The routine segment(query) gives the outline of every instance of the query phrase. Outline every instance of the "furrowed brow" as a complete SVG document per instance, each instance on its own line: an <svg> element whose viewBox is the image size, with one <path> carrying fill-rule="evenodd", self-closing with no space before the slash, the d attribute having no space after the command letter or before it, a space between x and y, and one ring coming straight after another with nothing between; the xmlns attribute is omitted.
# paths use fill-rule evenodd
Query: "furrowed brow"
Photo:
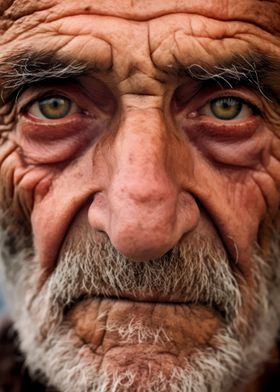
<svg viewBox="0 0 280 392"><path fill-rule="evenodd" d="M22 52L12 56L4 61L0 61L0 89L2 102L15 94L17 94L24 88L33 84L55 79L56 80L71 79L94 72L100 72L100 69L93 64L87 62L64 57L58 57L55 53L41 51L43 52Z"/></svg>
<svg viewBox="0 0 280 392"><path fill-rule="evenodd" d="M215 64L210 64L199 62L193 64L185 65L178 63L160 69L168 74L172 74L184 78L188 77L201 82L215 82L223 88L232 88L241 85L247 86L256 90L268 100L280 104L280 58L271 57L261 52L255 52L245 56L243 55L236 55ZM27 86L53 79L72 79L80 76L105 71L95 64L73 58L57 56L56 52L46 51L42 51L28 52L24 51L0 61L0 99L4 102L18 93Z"/></svg>
<svg viewBox="0 0 280 392"><path fill-rule="evenodd" d="M274 58L259 52L246 55L236 55L231 58L215 64L198 63L187 65L177 64L169 69L165 69L165 72L175 74L181 77L188 77L198 81L207 83L212 82L216 83L222 88L233 88L241 85L250 87L259 92L265 98L270 101L280 103L280 58Z"/></svg>

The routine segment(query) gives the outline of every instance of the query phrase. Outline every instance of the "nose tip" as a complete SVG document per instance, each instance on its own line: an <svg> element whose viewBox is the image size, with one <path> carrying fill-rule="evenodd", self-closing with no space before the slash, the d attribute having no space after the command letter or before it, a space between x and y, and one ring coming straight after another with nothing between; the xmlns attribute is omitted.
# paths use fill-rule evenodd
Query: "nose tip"
<svg viewBox="0 0 280 392"><path fill-rule="evenodd" d="M175 246L176 242L174 238L168 237L168 233L164 233L157 227L152 228L148 227L143 228L140 222L133 226L126 225L116 230L116 225L110 233L110 238L113 245L121 254L134 261L142 262L158 258L164 255L169 250Z"/></svg>
<svg viewBox="0 0 280 392"><path fill-rule="evenodd" d="M176 227L174 205L175 192L170 190L165 192L153 189L146 190L140 189L131 191L131 189L114 195L116 208L112 209L111 219L109 231L111 240L114 246L124 255L134 260L141 261L157 258L161 256L176 244Z"/></svg>
<svg viewBox="0 0 280 392"><path fill-rule="evenodd" d="M175 246L186 232L191 231L197 224L199 212L196 203L190 194L183 192L177 192L174 187L163 192L158 190L152 189L148 192L133 192L120 186L118 190L114 188L109 192L108 196L102 196L107 202L97 203L93 202L89 211L89 221L92 227L106 232L113 246L123 255L135 261L146 261L159 258ZM104 210L100 211L102 205Z"/></svg>

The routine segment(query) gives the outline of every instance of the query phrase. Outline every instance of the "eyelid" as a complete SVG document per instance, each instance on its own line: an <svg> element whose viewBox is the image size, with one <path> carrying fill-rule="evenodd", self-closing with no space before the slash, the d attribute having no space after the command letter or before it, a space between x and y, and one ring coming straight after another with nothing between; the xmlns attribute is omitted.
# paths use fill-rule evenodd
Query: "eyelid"
<svg viewBox="0 0 280 392"><path fill-rule="evenodd" d="M195 112L199 114L197 115L202 115L211 118L216 121L229 121L227 122L246 120L253 115L259 114L259 110L256 106L249 102L244 100L245 99L235 96L230 95L232 96L227 95L212 99L209 101L199 109ZM216 117L214 113L212 112L211 105L212 102L224 99L229 99L227 98L235 99L238 103L238 101L241 102L242 106L240 113L237 114L235 118L229 119L224 119Z"/></svg>
<svg viewBox="0 0 280 392"><path fill-rule="evenodd" d="M23 113L29 107L38 100L48 96L57 95L64 97L77 104L77 105L82 111L85 105L86 108L86 98L82 91L81 87L77 81L67 81L61 82L53 82L46 85L41 86L35 85L31 86L24 90L16 100L16 108L17 114Z"/></svg>
<svg viewBox="0 0 280 392"><path fill-rule="evenodd" d="M194 94L188 94L189 89L188 85L179 86L174 94L173 107L176 113L184 113L188 116L189 114L197 112L201 108L208 103L213 100L227 96L235 97L242 100L253 108L255 108L259 113L259 114L264 116L265 112L264 103L262 98L255 92L244 86L240 86L232 88L223 88L216 85L211 84L206 86L202 84L199 89L196 90ZM179 88L179 94L177 93Z"/></svg>
<svg viewBox="0 0 280 392"><path fill-rule="evenodd" d="M79 113L81 112L77 104L72 100L71 100L64 96L56 94L50 94L52 95L47 95L35 100L28 105L23 109L25 113L26 112L28 111L28 115L31 116L36 119L41 120L49 121L60 120L64 120L74 114ZM68 100L70 104L69 110L65 115L60 118L48 118L43 114L43 110L40 107L40 102L46 99L51 98L55 98L53 97L65 99L63 100Z"/></svg>
<svg viewBox="0 0 280 392"><path fill-rule="evenodd" d="M263 112L263 106L262 101L258 98L257 98L255 94L245 89L239 88L241 89L228 89L216 91L209 94L204 98L202 102L200 100L200 104L195 111L198 111L211 102L220 98L230 97L235 98L240 100L250 108L253 110L257 110L259 114Z"/></svg>
<svg viewBox="0 0 280 392"><path fill-rule="evenodd" d="M19 114L22 112L24 107L45 96L50 95L62 95L78 105L82 112L105 114L115 112L117 106L115 97L112 92L104 82L95 78L91 78L79 77L81 78L50 81L39 85L35 84L32 86L27 86L16 99L16 113Z"/></svg>
<svg viewBox="0 0 280 392"><path fill-rule="evenodd" d="M46 98L54 96L59 96L63 98L65 98L72 102L79 107L78 105L73 98L64 92L57 90L49 90L47 91L42 91L32 92L29 94L24 95L23 97L18 100L17 113L19 114L23 114L27 112L36 102L38 102L43 99Z"/></svg>

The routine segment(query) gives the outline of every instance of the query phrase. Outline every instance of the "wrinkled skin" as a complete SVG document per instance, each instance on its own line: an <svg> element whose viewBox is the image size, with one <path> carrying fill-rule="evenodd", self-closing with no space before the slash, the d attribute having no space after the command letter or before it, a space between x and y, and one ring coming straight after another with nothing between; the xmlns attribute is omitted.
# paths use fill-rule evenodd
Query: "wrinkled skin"
<svg viewBox="0 0 280 392"><path fill-rule="evenodd" d="M45 86L35 85L19 94L14 116L5 102L2 107L8 130L2 133L0 149L1 204L22 222L31 222L35 250L41 273L37 283L40 291L55 270L58 258L67 238L78 239L84 231L92 233L105 233L117 251L138 263L161 257L178 243L188 242L198 234L225 248L243 293L241 312L246 320L251 316L251 291L255 289L252 277L252 248L257 241L266 255L269 244L269 228L278 218L280 173L280 106L247 86L224 89L223 94L240 97L260 108L260 113L254 113L248 106L243 117L233 121L218 120L202 111L209 101L222 95L219 85L198 89L199 82L164 71L175 66L176 59L186 66L203 62L212 64L235 54L245 56L255 49L280 60L280 5L279 1L263 2L254 0L216 1L74 1L1 1L0 5L2 15L0 44L1 48L0 61L4 61L9 55L25 49L53 51L57 54L93 63L101 69L76 81ZM163 356L167 372L197 347L206 346L223 323L221 316L214 309L200 305L191 312L177 313L169 299L142 293L142 298L134 298L131 292L122 294L131 301L110 300L104 304L109 318L123 325L131 321L123 315L129 314L151 328L160 329L163 315L168 315L168 328L175 334L174 343L156 349L139 344L119 344L117 334L109 331L104 335L92 332L102 308L90 303L77 305L69 316L78 336L95 347L105 367L127 367L131 356L136 355L132 366L137 367L150 360L160 365ZM65 95L77 105L78 110L58 120L39 119L31 106L27 111L22 109L43 91L50 91Z"/></svg>

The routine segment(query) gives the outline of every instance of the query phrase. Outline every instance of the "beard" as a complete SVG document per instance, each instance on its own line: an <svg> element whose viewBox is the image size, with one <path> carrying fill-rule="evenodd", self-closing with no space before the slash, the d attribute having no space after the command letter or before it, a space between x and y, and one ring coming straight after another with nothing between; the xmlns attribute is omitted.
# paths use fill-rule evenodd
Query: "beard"
<svg viewBox="0 0 280 392"><path fill-rule="evenodd" d="M56 267L44 284L38 288L42 273L31 243L31 236L23 231L19 226L10 224L1 234L1 247L2 255L1 272L15 326L19 333L21 349L26 356L26 362L35 377L63 392L78 391L99 392L144 391L169 392L182 391L202 392L211 391L224 392L234 390L250 377L268 357L274 344L279 325L280 301L279 285L280 281L279 246L276 233L272 232L271 250L265 260L256 244L252 257L252 268L253 288L248 292L241 274L233 270L232 263L223 247L198 236L183 242L159 259L141 263L125 258L115 250L105 236L96 238L86 233L78 239L69 237L64 244ZM153 301L155 297L168 302L171 308L180 301L190 308L194 305L215 309L221 321L221 326L205 345L194 347L181 363L175 364L171 372L166 372L164 363L153 365L144 357L140 368L129 366L125 369L102 367L100 357L89 343L81 340L68 316L75 310L75 305L83 302L89 307L95 302L105 304L92 324L98 325L99 332L117 334L122 343L165 347L172 338L166 321L157 329L135 318L134 314L128 315L125 323L116 323L108 321L108 302L140 299L145 294ZM245 299L250 297L249 316L244 315Z"/></svg>

